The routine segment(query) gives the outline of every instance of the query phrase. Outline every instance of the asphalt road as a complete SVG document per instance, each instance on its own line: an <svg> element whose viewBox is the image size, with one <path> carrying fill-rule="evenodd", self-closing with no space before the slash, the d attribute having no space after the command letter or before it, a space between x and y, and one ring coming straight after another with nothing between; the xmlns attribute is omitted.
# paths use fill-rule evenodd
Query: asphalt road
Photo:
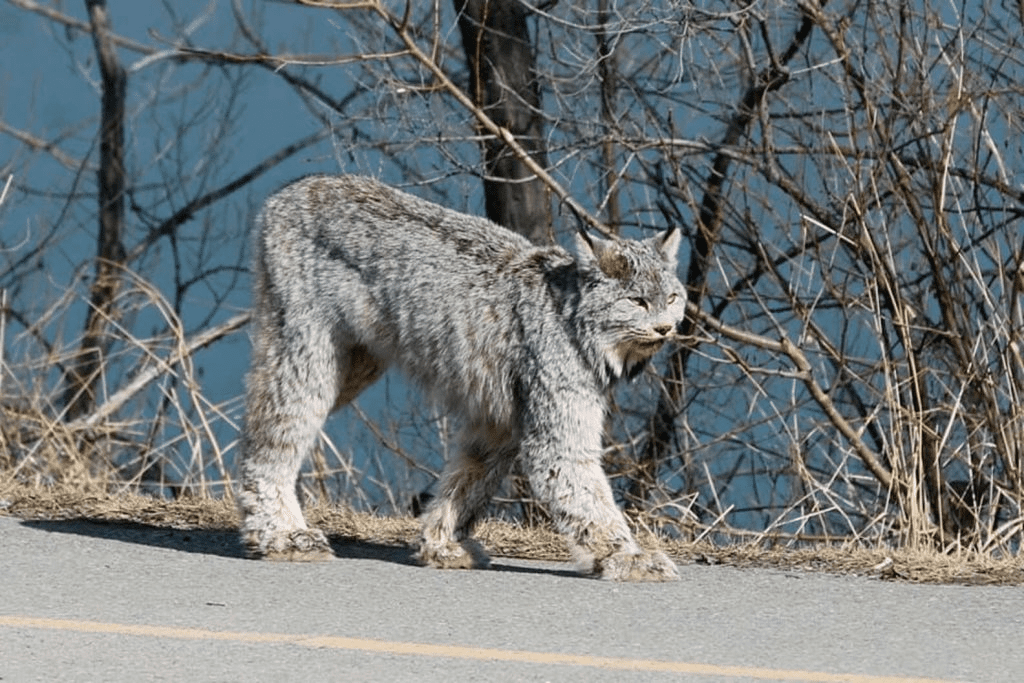
<svg viewBox="0 0 1024 683"><path fill-rule="evenodd" d="M935 680L1024 681L1024 588L911 585L858 577L693 565L681 567L682 580L673 584L623 585L576 577L566 565L498 559L488 571L436 571L410 565L409 552L370 544L335 544L338 559L318 565L245 561L233 534L75 521L27 521L0 516L0 681L418 681L828 681Z"/></svg>

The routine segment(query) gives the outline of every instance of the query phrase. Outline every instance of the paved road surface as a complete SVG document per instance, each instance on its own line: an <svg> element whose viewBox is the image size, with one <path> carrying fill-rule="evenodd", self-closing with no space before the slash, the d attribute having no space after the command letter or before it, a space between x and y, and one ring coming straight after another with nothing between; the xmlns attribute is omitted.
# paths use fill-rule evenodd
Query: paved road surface
<svg viewBox="0 0 1024 683"><path fill-rule="evenodd" d="M310 565L245 561L232 534L70 521L24 521L0 516L0 681L415 681L419 683L465 681L869 681L921 679L1022 682L1024 672L1024 587L923 586L809 573L684 565L681 582L658 585L619 585L576 577L563 565L497 559L495 570L441 572L411 566L408 551L366 544L335 544L339 560Z"/></svg>

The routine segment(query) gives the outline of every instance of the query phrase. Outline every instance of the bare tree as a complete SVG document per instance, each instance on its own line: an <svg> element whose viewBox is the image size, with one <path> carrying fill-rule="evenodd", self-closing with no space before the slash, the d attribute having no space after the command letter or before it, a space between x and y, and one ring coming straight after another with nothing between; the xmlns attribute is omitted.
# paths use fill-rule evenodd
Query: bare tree
<svg viewBox="0 0 1024 683"><path fill-rule="evenodd" d="M755 73L730 119L720 144L722 150L715 155L710 172L703 185L704 193L700 206L686 279L690 300L695 307L700 307L707 291L709 274L713 266L715 247L720 240L723 227L726 197L725 189L733 156L725 150L739 145L766 104L766 99L789 80L788 64L797 55L809 38L813 25L809 16L803 18L784 52L778 56L773 51L765 19L751 16L749 22L756 23L765 43L765 65ZM665 390L661 393L656 410L652 416L647 445L640 459L638 471L634 478L632 490L634 497L642 500L646 497L645 489L655 483L659 467L674 447L676 421L681 411L680 403L688 359L693 350L692 346L684 344L669 357L665 373ZM681 333L684 338L693 338L698 327L696 318L690 317ZM678 212L666 211L666 217L672 219L678 217Z"/></svg>
<svg viewBox="0 0 1024 683"><path fill-rule="evenodd" d="M140 57L143 75L187 63L211 78L279 80L296 98L292 150L317 149L327 167L375 174L459 209L481 211L538 239L565 240L581 222L593 229L637 236L673 221L688 235L692 323L678 347L641 380L617 393L608 461L620 495L648 518L694 535L745 535L789 544L841 538L1017 553L1024 534L1024 364L1021 353L1024 248L1021 244L1024 70L1020 63L1024 18L1015 4L979 7L901 3L683 3L531 3L521 0L408 3L386 0L298 0L272 9L308 15L334 33L308 47L260 22L258 10L233 1L231 19L239 40L200 44L183 20L150 44L111 35L112 42ZM122 236L131 264L155 264L157 248L182 249L181 231L200 227L218 207L234 206L230 188L246 187L248 172L222 172L191 185L177 169L164 165L166 180L186 188L166 207L129 181L127 197L150 197L144 211L129 205ZM414 449L426 456L426 479L446 449L444 418L408 402L384 418L366 413L365 439L405 468ZM50 134L4 130L72 175L77 161ZM49 7L9 0L60 25L88 31ZM11 311L31 327L22 296L12 296ZM12 273L27 274L27 254L17 255ZM281 164L295 153L268 153L267 163ZM146 225L143 236L129 236L131 225Z"/></svg>
<svg viewBox="0 0 1024 683"><path fill-rule="evenodd" d="M115 32L116 14L103 2L87 1L85 20L51 6L18 0L10 4L52 22L55 62L64 54L101 96L98 135L77 136L89 127L77 121L68 131L24 130L0 121L0 130L22 144L21 164L14 166L5 208L29 217L27 230L3 231L0 288L7 295L4 318L11 321L0 371L7 375L0 438L19 476L29 480L128 481L165 493L208 489L229 493L230 461L225 455L233 438L232 412L237 413L237 398L213 402L202 389L194 354L241 328L248 316L237 312L245 303L245 215L251 208L239 192L289 158L329 137L323 129L301 136L248 165L229 164L244 79L211 67L187 72L159 40L137 42ZM172 13L153 20L185 36L211 17L203 14L182 21ZM78 274L90 269L96 273L82 292ZM45 167L48 158L57 162L63 173ZM77 326L82 336L63 336ZM198 291L203 306L193 305Z"/></svg>
<svg viewBox="0 0 1024 683"><path fill-rule="evenodd" d="M101 0L85 0L100 70L103 94L99 134L100 154L98 181L99 220L95 273L79 356L73 360L67 375L64 399L67 417L74 418L90 411L95 404L95 387L104 364L107 326L117 317L115 303L125 256L122 239L125 197L124 133L126 76L110 37L111 29L106 3Z"/></svg>

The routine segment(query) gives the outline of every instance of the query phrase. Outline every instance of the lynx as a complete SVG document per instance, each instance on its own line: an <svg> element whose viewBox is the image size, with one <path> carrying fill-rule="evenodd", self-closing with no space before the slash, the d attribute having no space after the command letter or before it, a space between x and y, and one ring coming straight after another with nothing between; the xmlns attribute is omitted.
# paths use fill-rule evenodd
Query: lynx
<svg viewBox="0 0 1024 683"><path fill-rule="evenodd" d="M663 552L642 550L617 506L601 463L607 389L621 378L633 378L675 333L684 316L686 293L675 272L681 232L673 228L642 241L606 240L579 233L576 258L560 246L540 247L488 220L459 213L364 177L319 175L298 180L267 199L256 225L253 357L247 384L246 414L240 463L243 542L250 557L297 560L322 559L332 554L324 533L307 527L295 491L298 472L328 414L346 405L394 363L432 399L461 418L460 451L443 472L436 495L422 516L422 534L415 558L424 565L442 568L484 567L489 560L481 545L469 537L475 523L517 459L537 499L545 504L558 530L566 536L581 571L612 580L653 581L677 578L677 567Z"/></svg>

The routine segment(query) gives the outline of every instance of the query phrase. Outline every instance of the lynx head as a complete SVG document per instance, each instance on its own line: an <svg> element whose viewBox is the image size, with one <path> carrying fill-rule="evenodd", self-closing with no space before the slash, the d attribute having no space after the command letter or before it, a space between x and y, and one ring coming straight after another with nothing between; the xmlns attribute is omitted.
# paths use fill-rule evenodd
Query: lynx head
<svg viewBox="0 0 1024 683"><path fill-rule="evenodd" d="M581 233L577 234L577 260L582 278L580 309L584 330L580 341L592 354L600 372L610 381L623 377L632 378L641 372L647 361L675 334L685 317L686 291L676 274L677 260L682 233L676 228L671 228L646 240L604 240Z"/></svg>

